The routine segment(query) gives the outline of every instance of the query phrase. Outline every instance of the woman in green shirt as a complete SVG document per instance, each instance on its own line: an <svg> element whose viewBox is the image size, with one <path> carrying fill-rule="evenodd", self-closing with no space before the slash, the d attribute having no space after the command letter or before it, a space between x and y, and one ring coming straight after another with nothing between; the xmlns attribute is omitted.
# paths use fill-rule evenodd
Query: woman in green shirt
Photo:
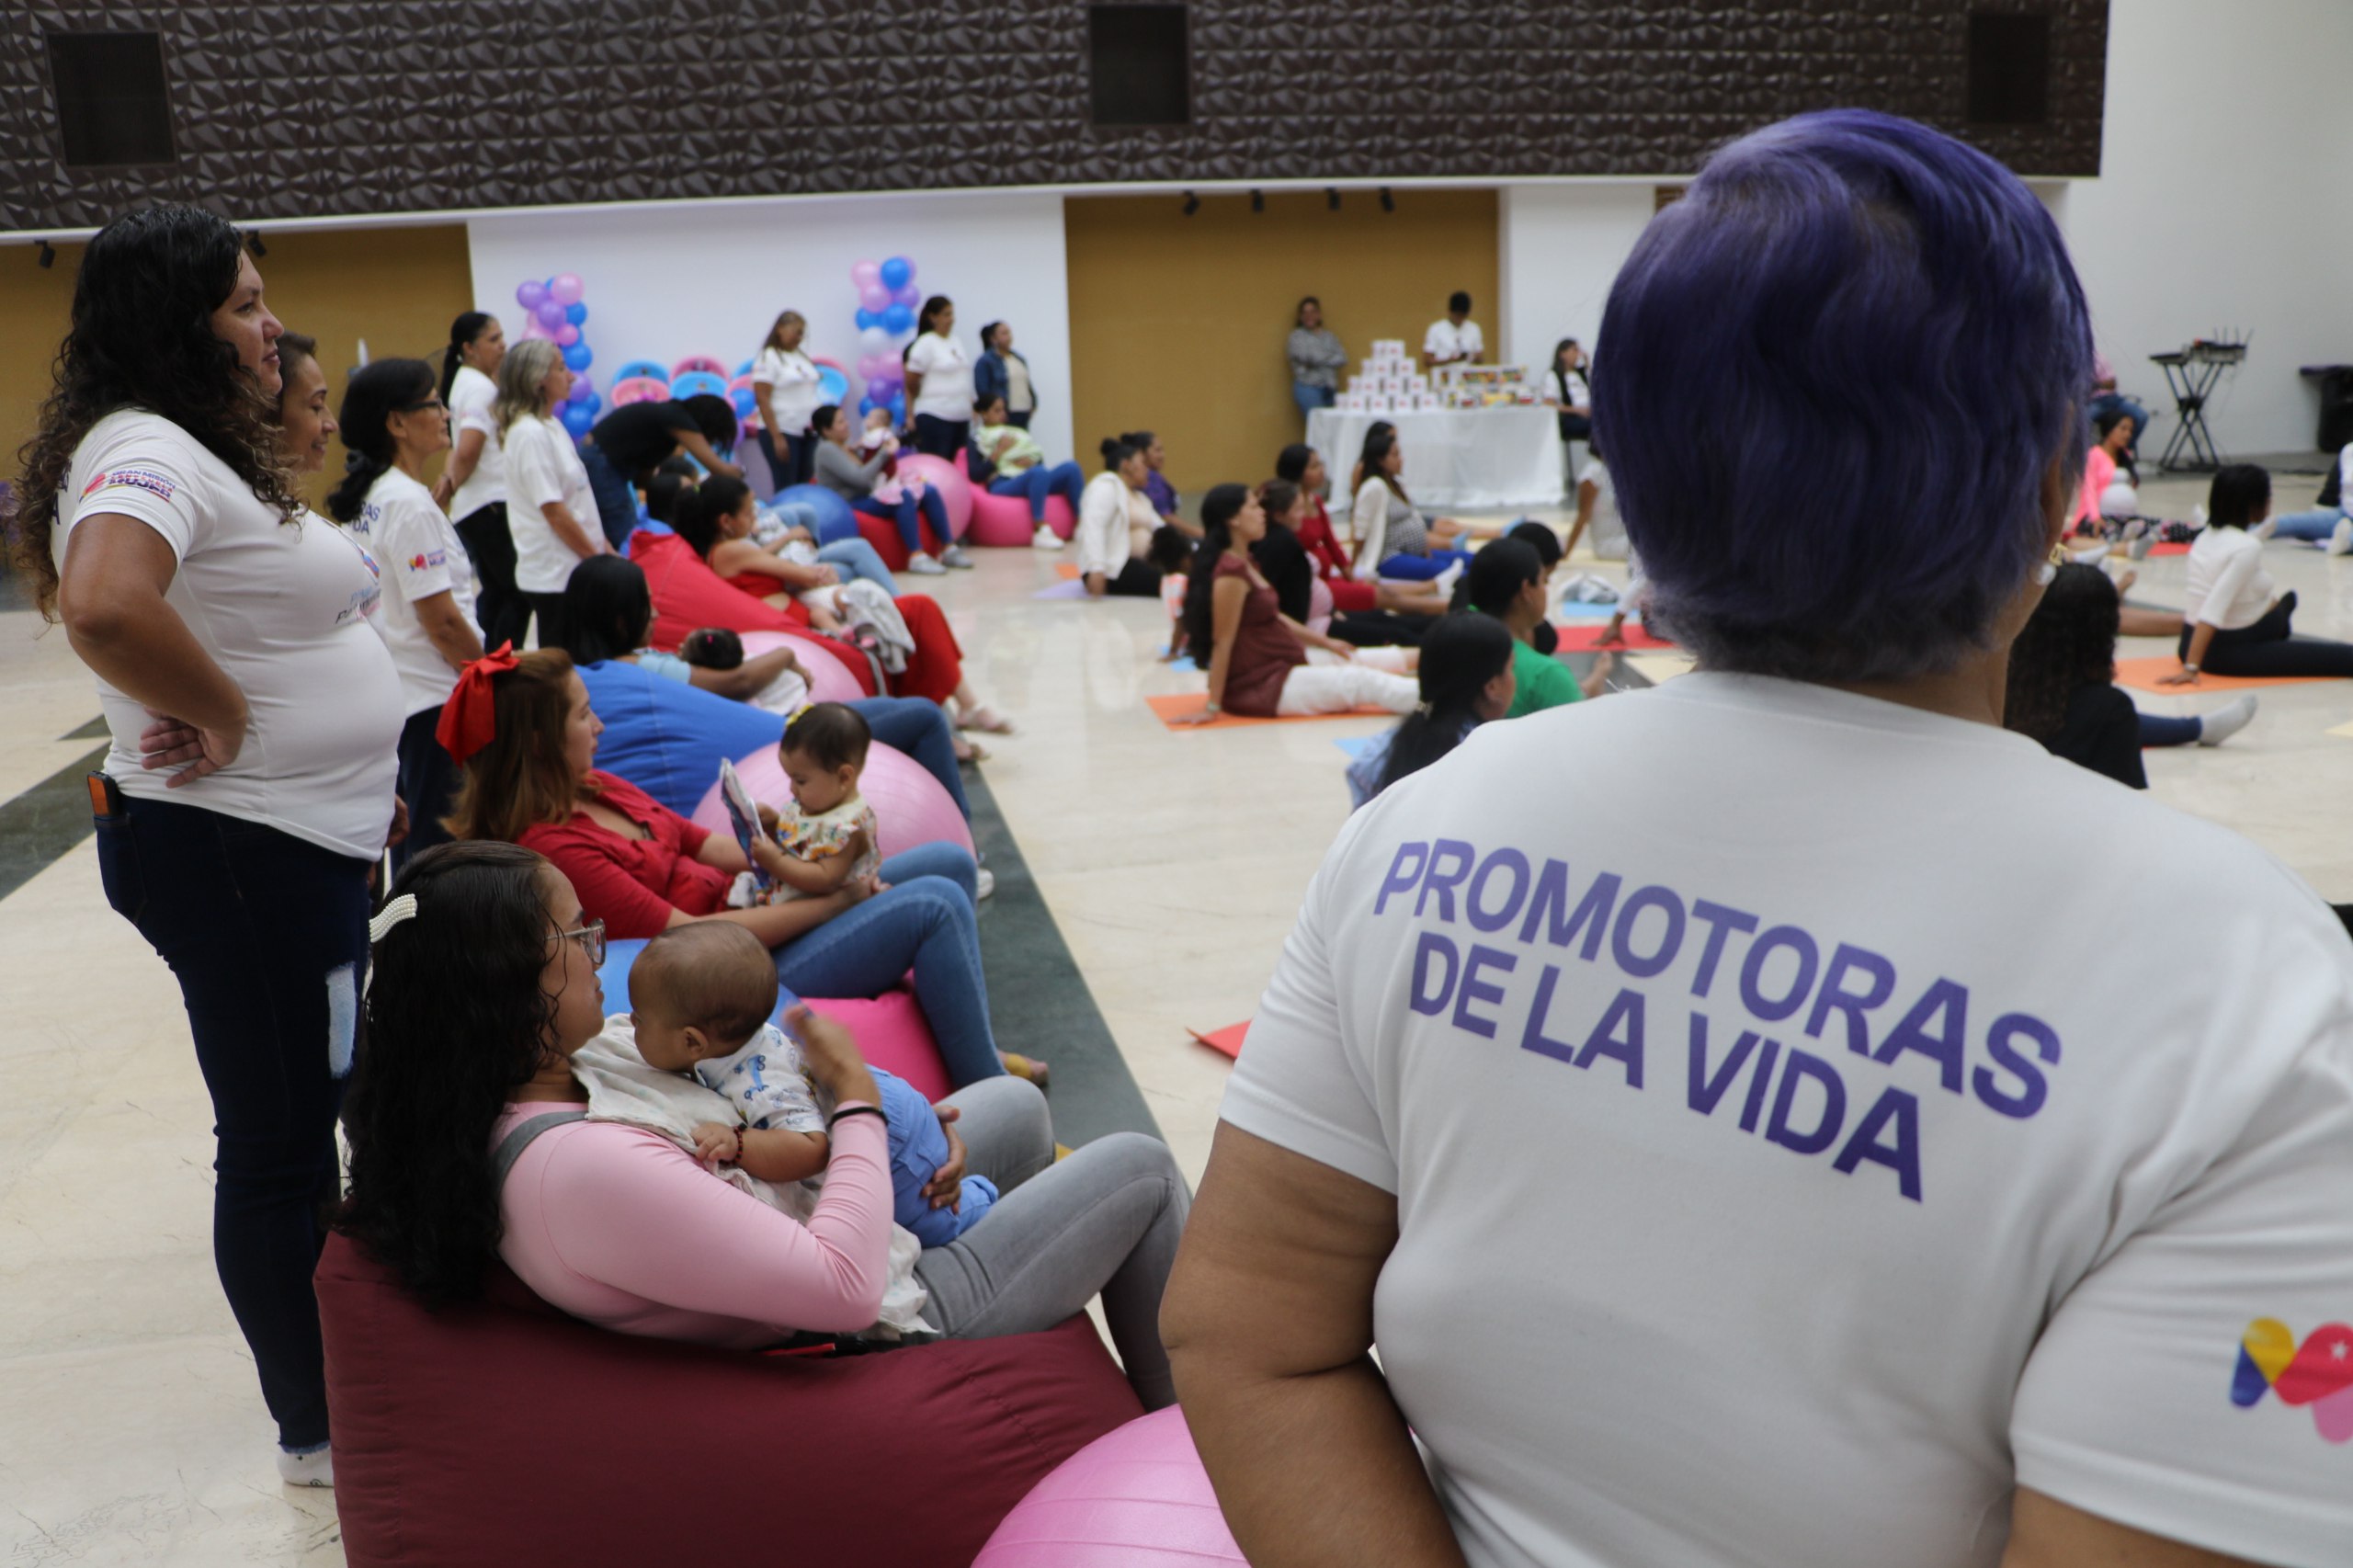
<svg viewBox="0 0 2353 1568"><path fill-rule="evenodd" d="M1534 549L1523 540L1507 538L1490 541L1478 551L1458 583L1456 603L1496 618L1514 638L1513 666L1517 690L1505 718L1515 718L1599 694L1615 662L1607 650L1597 654L1592 672L1581 682L1554 657L1538 652L1532 643L1535 629L1546 621L1549 572Z"/></svg>
<svg viewBox="0 0 2353 1568"><path fill-rule="evenodd" d="M976 400L974 406L978 423L972 442L975 474L988 473L985 485L991 494L1026 497L1034 529L1045 529L1044 514L1049 495L1063 494L1075 519L1086 478L1074 461L1049 465L1041 448L1026 429L1010 423L1005 397L990 393ZM1053 547L1063 541L1047 532Z"/></svg>

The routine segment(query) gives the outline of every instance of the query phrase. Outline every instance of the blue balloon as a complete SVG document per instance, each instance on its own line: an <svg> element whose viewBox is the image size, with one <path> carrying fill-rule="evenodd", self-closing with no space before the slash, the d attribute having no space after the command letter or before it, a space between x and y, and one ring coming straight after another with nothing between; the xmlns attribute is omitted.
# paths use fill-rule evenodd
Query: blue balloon
<svg viewBox="0 0 2353 1568"><path fill-rule="evenodd" d="M861 415L870 415L881 406L870 392L861 396L858 405L858 410Z"/></svg>
<svg viewBox="0 0 2353 1568"><path fill-rule="evenodd" d="M914 312L905 305L893 303L881 313L881 324L885 330L893 335L904 334L911 329L915 321Z"/></svg>
<svg viewBox="0 0 2353 1568"><path fill-rule="evenodd" d="M858 520L847 501L835 492L822 485L806 483L787 487L778 492L772 499L779 506L795 501L814 506L818 514L815 532L820 544L829 544L847 539L858 537Z"/></svg>
<svg viewBox="0 0 2353 1568"><path fill-rule="evenodd" d="M598 414L603 406L603 401L600 395L592 391L587 396L576 402L575 406L585 407L592 418Z"/></svg>
<svg viewBox="0 0 2353 1568"><path fill-rule="evenodd" d="M585 342L576 342L563 350L563 360L568 369L576 374L587 370L593 362L593 356Z"/></svg>
<svg viewBox="0 0 2353 1568"><path fill-rule="evenodd" d="M880 278L884 287L894 291L905 287L915 276L915 266L902 255L884 260L880 268Z"/></svg>
<svg viewBox="0 0 2353 1568"><path fill-rule="evenodd" d="M880 313L861 307L857 311L855 320L858 329L862 332L866 330L881 324L881 317Z"/></svg>
<svg viewBox="0 0 2353 1568"><path fill-rule="evenodd" d="M563 425L576 438L587 436L595 422L595 415L581 403L568 403L563 408L561 417Z"/></svg>
<svg viewBox="0 0 2353 1568"><path fill-rule="evenodd" d="M576 301L565 306L565 318L568 323L575 326L583 324L588 318L587 307L582 302Z"/></svg>

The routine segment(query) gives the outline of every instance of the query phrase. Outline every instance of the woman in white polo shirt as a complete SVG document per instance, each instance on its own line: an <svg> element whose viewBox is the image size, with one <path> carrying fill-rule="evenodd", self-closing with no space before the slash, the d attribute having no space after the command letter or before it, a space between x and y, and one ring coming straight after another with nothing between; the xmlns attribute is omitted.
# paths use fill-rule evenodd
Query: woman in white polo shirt
<svg viewBox="0 0 2353 1568"><path fill-rule="evenodd" d="M493 647L523 638L529 614L514 584L515 550L508 526L502 447L493 412L496 398L495 376L506 348L501 323L484 312L467 312L455 318L443 363L439 394L448 410L453 444L448 462L433 491L434 498L453 520L481 585L474 610L484 644Z"/></svg>
<svg viewBox="0 0 2353 1568"><path fill-rule="evenodd" d="M974 388L972 365L962 346L953 337L954 313L953 302L943 295L926 299L919 316L919 335L904 356L905 391L913 431L913 443L918 451L955 461L969 441Z"/></svg>
<svg viewBox="0 0 2353 1568"><path fill-rule="evenodd" d="M270 418L281 391L278 323L236 229L195 208L158 204L116 221L92 238L81 267L52 393L27 454L11 540L15 565L96 677L111 747L91 790L106 897L170 966L182 990L216 1125L213 1242L217 1267L278 1426L279 1473L298 1484L331 1484L321 1343L310 1277L321 1243L316 1205L335 1189L335 1122L352 1052L369 906L369 878L392 825L401 688L389 654L367 622L380 594L372 563L351 537L302 509Z"/></svg>
<svg viewBox="0 0 2353 1568"><path fill-rule="evenodd" d="M373 623L392 652L401 677L405 721L399 740L400 791L410 813L410 833L393 851L395 876L412 856L450 838L443 824L460 772L436 736L438 717L460 672L484 653L474 619L473 588L462 541L423 483L426 466L449 446L449 425L429 365L418 359L376 360L353 375L338 410L342 441L351 456L351 468L328 499L329 513L366 542L379 565L384 596Z"/></svg>
<svg viewBox="0 0 2353 1568"><path fill-rule="evenodd" d="M563 591L574 567L584 558L611 551L601 528L586 521L597 517L588 476L573 438L551 413L568 396L571 378L557 347L547 339L531 339L509 348L501 365L494 419L500 428L508 492L509 526L517 551L516 584L536 619L538 646L561 646L564 640Z"/></svg>
<svg viewBox="0 0 2353 1568"><path fill-rule="evenodd" d="M806 333L805 318L797 311L786 310L778 316L752 369L755 398L761 416L760 439L776 489L810 482L814 470L811 418L823 400L820 369L801 347Z"/></svg>
<svg viewBox="0 0 2353 1568"><path fill-rule="evenodd" d="M1664 687L1491 725L1353 815L1315 878L1240 1057L1162 1318L1181 1403L1236 1539L1254 1564L1885 1568L2342 1564L2352 1539L2353 953L2330 907L2253 845L2066 763L2001 726L2007 647L2038 603L2079 475L2092 349L2086 308L2055 223L2026 185L1983 153L1915 123L1846 109L1781 122L1724 147L1644 232L1609 295L1595 421L1656 602L1700 667ZM1736 420L1689 420L1692 366ZM1780 330L1789 300L1809 302L1802 332ZM1917 479L1891 508L1883 473Z"/></svg>

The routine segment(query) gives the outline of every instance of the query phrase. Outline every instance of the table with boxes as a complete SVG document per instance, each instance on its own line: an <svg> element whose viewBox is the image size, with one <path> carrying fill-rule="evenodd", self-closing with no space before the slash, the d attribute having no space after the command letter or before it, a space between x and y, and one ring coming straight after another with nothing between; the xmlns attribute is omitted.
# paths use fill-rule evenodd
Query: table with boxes
<svg viewBox="0 0 2353 1568"><path fill-rule="evenodd" d="M1345 516L1348 478L1371 424L1382 420L1395 426L1404 454L1404 484L1423 508L1557 506L1563 499L1564 463L1554 411L1544 407L1523 369L1516 366L1449 366L1426 375L1407 354L1404 340L1377 340L1331 408L1315 410L1308 421L1308 441L1324 458L1334 485L1334 511Z"/></svg>

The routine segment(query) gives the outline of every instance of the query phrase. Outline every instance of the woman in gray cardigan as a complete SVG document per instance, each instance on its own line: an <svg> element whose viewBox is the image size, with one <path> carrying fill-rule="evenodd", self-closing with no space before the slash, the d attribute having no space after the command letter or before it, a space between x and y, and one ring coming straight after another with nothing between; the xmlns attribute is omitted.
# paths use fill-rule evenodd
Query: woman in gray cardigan
<svg viewBox="0 0 2353 1568"><path fill-rule="evenodd" d="M1336 335L1323 326L1320 301L1311 295L1299 301L1294 326L1287 337L1287 357L1290 369L1295 399L1304 418L1315 409L1334 406L1339 372L1348 362L1348 354Z"/></svg>
<svg viewBox="0 0 2353 1568"><path fill-rule="evenodd" d="M813 415L812 428L816 437L813 481L843 496L857 512L894 520L909 553L908 572L919 575L940 574L948 567L971 567L971 557L954 541L942 496L936 488L926 484L919 496L902 485L895 503L877 498L872 492L899 449L895 437L886 433L881 445L866 458L851 451L849 418L839 405L820 406ZM934 535L945 547L938 559L924 549L918 517L930 523Z"/></svg>

